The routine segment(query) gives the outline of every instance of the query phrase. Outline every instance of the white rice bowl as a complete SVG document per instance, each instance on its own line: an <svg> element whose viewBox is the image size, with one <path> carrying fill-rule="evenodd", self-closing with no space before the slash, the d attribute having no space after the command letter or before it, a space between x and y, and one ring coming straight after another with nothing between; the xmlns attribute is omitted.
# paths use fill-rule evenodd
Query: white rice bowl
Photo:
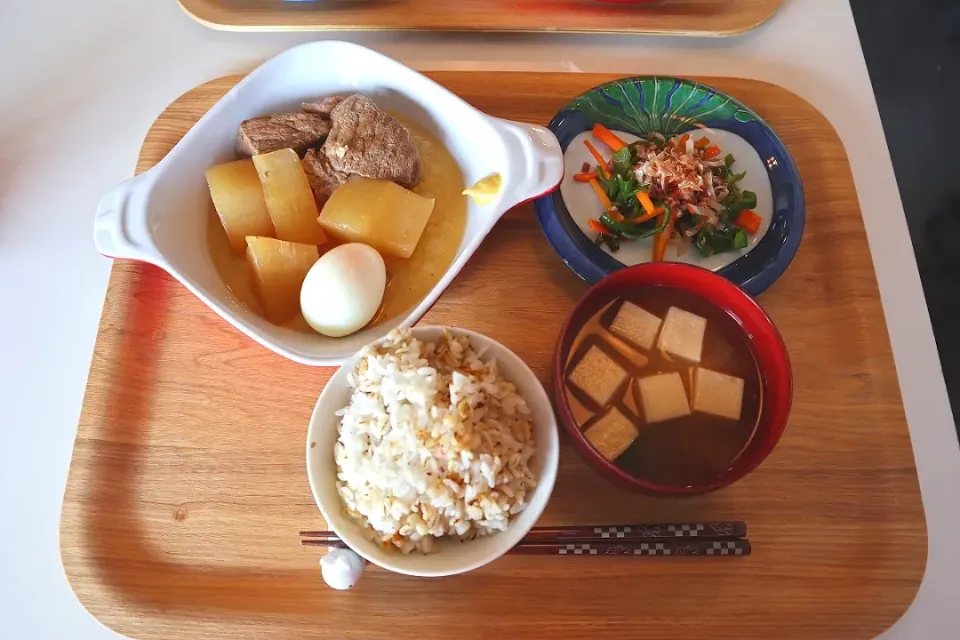
<svg viewBox="0 0 960 640"><path fill-rule="evenodd" d="M334 374L317 403L308 432L307 469L314 496L330 528L364 558L393 571L420 576L451 575L482 566L509 550L530 530L545 507L554 484L558 463L557 427L548 397L533 372L514 354L488 337L454 328L448 338L440 327L415 327L406 341L396 333L366 348Z"/></svg>

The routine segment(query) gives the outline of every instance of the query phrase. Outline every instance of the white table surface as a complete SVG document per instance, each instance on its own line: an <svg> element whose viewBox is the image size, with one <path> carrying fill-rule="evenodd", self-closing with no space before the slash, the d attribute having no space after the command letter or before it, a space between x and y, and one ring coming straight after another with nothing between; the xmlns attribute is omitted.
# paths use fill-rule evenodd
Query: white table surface
<svg viewBox="0 0 960 640"><path fill-rule="evenodd" d="M91 226L98 197L132 173L142 138L159 112L181 93L206 80L247 69L289 46L322 37L318 34L221 33L195 24L170 0L121 0L17 2L5 2L0 23L0 374L0 632L3 639L103 639L119 637L90 618L72 594L63 574L58 550L58 520L76 426L110 265L92 246ZM849 154L877 272L916 456L929 533L929 557L926 575L914 605L885 638L954 638L959 616L951 579L960 576L960 515L955 496L960 483L960 455L928 317L885 140L850 9L845 0L787 0L779 15L758 31L733 39L391 34L343 34L342 38L366 44L419 69L474 68L741 76L770 81L798 93L822 111L839 132Z"/></svg>

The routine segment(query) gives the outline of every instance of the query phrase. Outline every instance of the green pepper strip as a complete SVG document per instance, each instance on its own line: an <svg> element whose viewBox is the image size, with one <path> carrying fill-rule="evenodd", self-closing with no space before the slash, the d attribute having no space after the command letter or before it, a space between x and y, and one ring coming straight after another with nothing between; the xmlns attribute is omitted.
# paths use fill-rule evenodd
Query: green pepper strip
<svg viewBox="0 0 960 640"><path fill-rule="evenodd" d="M750 191L743 191L739 200L729 205L724 213L727 217L727 219L732 220L743 211L747 209L754 209L757 205L757 199L756 194Z"/></svg>
<svg viewBox="0 0 960 640"><path fill-rule="evenodd" d="M665 210L665 214L661 223L652 229L644 230L639 228L635 225L624 223L618 223L612 220L606 212L601 215L600 220L607 228L624 238L634 240L645 238L657 234L665 229L672 215L672 211L669 206L661 205Z"/></svg>

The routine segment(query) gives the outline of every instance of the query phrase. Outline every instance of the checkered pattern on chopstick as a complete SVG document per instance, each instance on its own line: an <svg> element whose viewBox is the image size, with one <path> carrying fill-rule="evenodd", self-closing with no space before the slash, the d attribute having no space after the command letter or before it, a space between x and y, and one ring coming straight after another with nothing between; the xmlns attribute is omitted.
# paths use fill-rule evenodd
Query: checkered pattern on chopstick
<svg viewBox="0 0 960 640"><path fill-rule="evenodd" d="M670 541L660 542L618 543L580 543L549 545L543 547L555 547L555 549L544 548L541 554L574 555L634 555L657 556L682 556L749 555L751 548L748 540L733 540L729 541L706 541L684 542ZM532 548L539 545L528 545Z"/></svg>

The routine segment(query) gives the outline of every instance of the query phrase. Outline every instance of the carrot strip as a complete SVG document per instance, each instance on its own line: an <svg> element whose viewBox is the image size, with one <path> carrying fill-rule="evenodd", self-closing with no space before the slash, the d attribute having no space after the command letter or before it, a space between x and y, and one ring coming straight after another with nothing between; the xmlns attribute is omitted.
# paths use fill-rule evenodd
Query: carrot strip
<svg viewBox="0 0 960 640"><path fill-rule="evenodd" d="M676 146L681 147L686 144L687 140L691 137L689 133L684 133L679 139L676 144Z"/></svg>
<svg viewBox="0 0 960 640"><path fill-rule="evenodd" d="M584 143L598 164L598 173L606 178L610 175L606 169L607 163L593 144L588 140L584 140Z"/></svg>
<svg viewBox="0 0 960 640"><path fill-rule="evenodd" d="M588 219L588 225L593 231L598 233L602 235L611 235L610 231L601 223L597 220L593 219Z"/></svg>
<svg viewBox="0 0 960 640"><path fill-rule="evenodd" d="M596 180L598 175L596 171L589 171L587 172L574 174L573 179L578 182L588 182L592 180Z"/></svg>
<svg viewBox="0 0 960 640"><path fill-rule="evenodd" d="M697 149L704 149L710 145L710 141L708 137L703 137L695 142L694 147Z"/></svg>
<svg viewBox="0 0 960 640"><path fill-rule="evenodd" d="M735 221L735 224L743 229L750 235L754 235L758 232L762 221L761 217L752 210L746 209L739 214Z"/></svg>
<svg viewBox="0 0 960 640"><path fill-rule="evenodd" d="M612 208L612 204L607 195L596 179L591 179L589 183L597 195L605 210L609 210Z"/></svg>
<svg viewBox="0 0 960 640"><path fill-rule="evenodd" d="M652 261L656 262L664 260L667 246L673 229L673 224L674 218L671 216L663 230L654 237L652 257ZM667 215L665 212L663 215Z"/></svg>
<svg viewBox="0 0 960 640"><path fill-rule="evenodd" d="M607 215L615 222L620 223L624 223L624 217L616 207L612 207L606 211Z"/></svg>
<svg viewBox="0 0 960 640"><path fill-rule="evenodd" d="M707 148L704 152L703 159L708 160L720 155L721 151L719 147L715 145L707 147Z"/></svg>
<svg viewBox="0 0 960 640"><path fill-rule="evenodd" d="M641 216L631 221L632 224L640 224L648 221L663 214L665 211L662 207L658 207L653 211L649 213L645 213Z"/></svg>
<svg viewBox="0 0 960 640"><path fill-rule="evenodd" d="M648 193L644 191L639 191L635 194L638 200L644 209L647 214L651 214L655 209L655 207Z"/></svg>
<svg viewBox="0 0 960 640"><path fill-rule="evenodd" d="M610 130L600 123L595 123L592 130L593 136L606 145L614 152L618 151L627 145L626 143Z"/></svg>

